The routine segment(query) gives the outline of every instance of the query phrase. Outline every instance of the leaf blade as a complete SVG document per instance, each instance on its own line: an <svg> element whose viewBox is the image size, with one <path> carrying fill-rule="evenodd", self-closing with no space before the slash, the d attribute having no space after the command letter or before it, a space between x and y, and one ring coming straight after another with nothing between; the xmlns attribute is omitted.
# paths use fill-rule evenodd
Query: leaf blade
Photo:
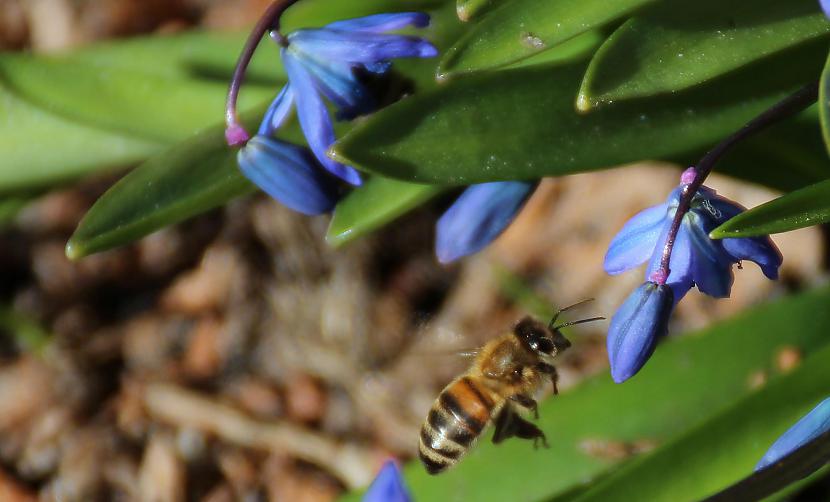
<svg viewBox="0 0 830 502"><path fill-rule="evenodd" d="M792 192L742 213L729 220L711 232L711 236L715 239L759 236L790 231L797 229L820 224L830 221L830 180L826 180Z"/></svg>
<svg viewBox="0 0 830 502"><path fill-rule="evenodd" d="M624 17L656 0L565 0L542 2L535 0L512 0L489 12L447 51L439 64L438 75L448 78L461 74L502 67L542 52L585 32Z"/></svg>
<svg viewBox="0 0 830 502"><path fill-rule="evenodd" d="M358 125L335 145L334 153L340 160L378 174L419 183L463 184L514 179L531 179L599 169L646 159L683 157L685 163L697 160L688 152L700 151L740 127L749 120L798 88L815 74L826 53L823 44L814 43L717 80L711 84L673 95L634 101L586 115L574 113L571 89L577 88L585 65L575 64L561 67L521 69L462 79L393 105ZM805 63L792 70L791 57L799 57ZM751 93L746 90L746 81L756 81Z"/></svg>
<svg viewBox="0 0 830 502"><path fill-rule="evenodd" d="M579 92L578 102L584 112L594 106L683 90L816 38L826 38L830 31L830 24L813 0L795 0L790 2L741 0L725 4L716 0L665 4L628 20L609 37L596 53L587 70Z"/></svg>
<svg viewBox="0 0 830 502"><path fill-rule="evenodd" d="M403 214L436 196L444 190L441 186L414 184L377 176L373 176L361 186L352 191L338 203L331 220L326 237L327 242L335 248L341 247L371 232L392 221Z"/></svg>

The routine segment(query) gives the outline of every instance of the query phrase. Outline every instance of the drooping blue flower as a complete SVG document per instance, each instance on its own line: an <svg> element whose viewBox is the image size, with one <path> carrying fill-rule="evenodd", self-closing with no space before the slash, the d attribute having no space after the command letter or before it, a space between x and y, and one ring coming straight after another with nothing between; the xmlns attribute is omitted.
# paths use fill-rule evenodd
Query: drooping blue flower
<svg viewBox="0 0 830 502"><path fill-rule="evenodd" d="M711 189L702 186L693 198L690 211L685 215L677 235L670 261L670 273L666 282L673 290L675 303L679 301L694 284L705 294L718 298L729 296L734 277L731 265L747 260L757 263L765 275L771 279L776 279L782 260L781 254L769 237L737 238L714 240L709 238L709 233L722 223L745 210L742 206L718 195ZM665 203L647 209L631 218L612 241L605 258L604 268L610 275L618 274L649 261L645 279L650 279L659 268L662 253L672 220L677 209L683 184L673 191Z"/></svg>
<svg viewBox="0 0 830 502"><path fill-rule="evenodd" d="M498 237L514 219L538 184L530 182L507 181L509 182L493 182L474 185L468 187L438 221L436 229L436 254L440 262L449 263L465 256L478 252Z"/></svg>
<svg viewBox="0 0 830 502"><path fill-rule="evenodd" d="M411 502L411 497L405 485L399 469L396 463L392 461L388 461L384 465L375 479L368 489L363 498L363 502Z"/></svg>
<svg viewBox="0 0 830 502"><path fill-rule="evenodd" d="M241 171L246 177L272 197L291 209L307 215L315 215L329 212L336 204L338 190L336 180L318 165L315 157L306 149L268 136L256 135L238 153L238 163Z"/></svg>
<svg viewBox="0 0 830 502"><path fill-rule="evenodd" d="M407 11L407 13L381 14L336 22L319 29L302 29L289 34L284 40L279 34L273 34L282 43L281 56L289 81L273 102L260 127L260 134L268 136L281 126L293 105L297 108L300 125L311 149L321 165L336 176L353 185L358 185L362 182L357 171L351 167L338 163L327 156L327 150L335 141L334 128L323 96L336 106L338 118L348 119L374 111L377 105L371 93L360 80L356 71L361 70L381 74L389 70L391 59L412 57L425 58L437 56L438 50L424 38L384 33L409 26L424 27L429 24L429 15Z"/></svg>
<svg viewBox="0 0 830 502"><path fill-rule="evenodd" d="M827 398L804 416L775 441L755 467L756 472L776 463L792 452L824 433L830 430L830 398Z"/></svg>
<svg viewBox="0 0 830 502"><path fill-rule="evenodd" d="M651 355L659 339L667 334L669 318L674 305L672 289L666 285L659 285L653 282L645 282L631 294L613 316L610 322L607 339L607 348L613 381L621 383L630 378L639 371Z"/></svg>

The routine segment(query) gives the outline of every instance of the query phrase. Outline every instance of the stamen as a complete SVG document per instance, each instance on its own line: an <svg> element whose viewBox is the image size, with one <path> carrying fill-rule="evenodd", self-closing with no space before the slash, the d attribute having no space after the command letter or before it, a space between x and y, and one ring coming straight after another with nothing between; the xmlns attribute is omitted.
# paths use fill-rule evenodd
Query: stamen
<svg viewBox="0 0 830 502"><path fill-rule="evenodd" d="M278 43L284 47L288 44L287 39L279 32L279 21L283 11L299 0L276 0L269 7L254 27L245 44L235 67L228 93L226 104L226 140L230 146L243 146L251 137L238 120L237 105L239 93L247 68L260 41L267 32L272 31L271 35Z"/></svg>

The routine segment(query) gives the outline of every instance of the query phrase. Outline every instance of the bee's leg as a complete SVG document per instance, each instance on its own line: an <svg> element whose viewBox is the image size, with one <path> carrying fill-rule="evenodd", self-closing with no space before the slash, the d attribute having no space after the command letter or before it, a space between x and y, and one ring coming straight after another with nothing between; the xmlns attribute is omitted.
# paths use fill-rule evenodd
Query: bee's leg
<svg viewBox="0 0 830 502"><path fill-rule="evenodd" d="M519 416L511 405L508 403L496 418L495 431L493 438L493 443L497 444L511 437L517 437L523 439L532 439L535 447L541 442L544 447L548 449L548 444L544 433L538 427Z"/></svg>
<svg viewBox="0 0 830 502"><path fill-rule="evenodd" d="M554 366L546 363L539 363L538 368L541 371L549 375L551 379L553 387L554 394L557 395L558 393L558 372Z"/></svg>
<svg viewBox="0 0 830 502"><path fill-rule="evenodd" d="M513 401L533 412L534 418L539 419L538 408L538 403L532 398L528 396L521 394L517 394L508 398Z"/></svg>

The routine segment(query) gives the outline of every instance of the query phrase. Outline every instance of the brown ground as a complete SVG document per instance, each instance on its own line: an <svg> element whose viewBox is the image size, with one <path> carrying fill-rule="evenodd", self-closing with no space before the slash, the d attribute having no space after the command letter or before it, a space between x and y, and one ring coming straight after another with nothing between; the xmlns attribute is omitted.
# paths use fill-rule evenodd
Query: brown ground
<svg viewBox="0 0 830 502"><path fill-rule="evenodd" d="M93 500L97 499L322 501L334 499L344 488L367 483L384 457L411 458L421 420L440 387L465 365L452 351L477 346L525 313L505 284L505 277L517 279L554 305L597 297L586 313L608 315L642 279L640 271L617 278L608 278L600 268L607 243L628 217L644 207L661 202L678 178L679 170L646 166L546 181L511 229L488 251L453 267L439 267L431 253L433 226L443 201L409 216L388 229L338 252L328 248L322 239L328 219L301 217L258 195L147 238L133 246L69 263L62 248L80 217L111 180L87 180L48 195L24 210L11 228L0 233L0 293L16 314L0 309L0 324L16 327L0 346L0 500ZM212 26L245 25L262 7L265 0L96 0L0 0L0 47L50 50L101 38L202 24ZM732 300L715 302L692 292L680 306L673 331L697 327L795 287L821 280L823 245L818 231L804 230L775 238L786 256L782 282L769 283L752 263L738 273ZM561 367L563 390L588 374L605 370L604 322L576 330L575 346ZM714 177L709 185L751 207L775 194ZM798 364L798 354L781 354L781 365ZM747 385L763 385L764 375L756 375Z"/></svg>

